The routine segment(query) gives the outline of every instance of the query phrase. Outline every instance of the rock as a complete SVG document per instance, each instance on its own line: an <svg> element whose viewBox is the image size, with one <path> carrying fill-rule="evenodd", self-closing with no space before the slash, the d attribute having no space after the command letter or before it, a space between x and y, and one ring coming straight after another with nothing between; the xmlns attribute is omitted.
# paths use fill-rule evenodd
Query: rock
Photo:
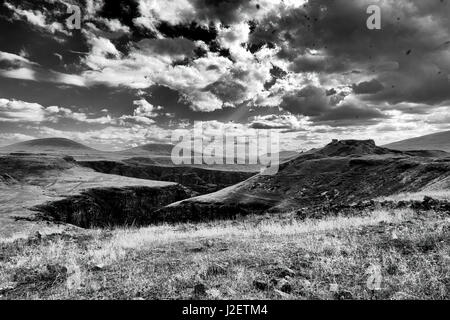
<svg viewBox="0 0 450 320"><path fill-rule="evenodd" d="M279 278L283 278L287 276L288 276L292 277L296 275L296 272L293 270L287 267L281 266L283 267L278 267L275 272L275 276Z"/></svg>
<svg viewBox="0 0 450 320"><path fill-rule="evenodd" d="M267 282L260 280L254 280L253 282L253 286L257 289L262 291L266 291L268 289L268 285Z"/></svg>
<svg viewBox="0 0 450 320"><path fill-rule="evenodd" d="M339 291L334 294L335 299L340 300L352 300L353 298L353 297L352 293L348 291L342 290L343 291Z"/></svg>
<svg viewBox="0 0 450 320"><path fill-rule="evenodd" d="M292 291L292 287L289 281L285 279L283 279L278 282L277 287L280 291L287 293L290 293Z"/></svg>
<svg viewBox="0 0 450 320"><path fill-rule="evenodd" d="M206 272L206 275L212 276L223 275L227 274L227 270L226 267L223 266L216 263L215 263L208 267L208 268Z"/></svg>
<svg viewBox="0 0 450 320"><path fill-rule="evenodd" d="M46 268L48 273L51 275L66 275L68 270L67 271L67 267L57 264L47 264Z"/></svg>
<svg viewBox="0 0 450 320"><path fill-rule="evenodd" d="M206 286L204 284L200 283L199 283L194 286L193 293L196 296L202 296L206 295Z"/></svg>
<svg viewBox="0 0 450 320"><path fill-rule="evenodd" d="M12 290L14 290L17 284L15 283L8 283L0 287L0 295L2 295Z"/></svg>
<svg viewBox="0 0 450 320"><path fill-rule="evenodd" d="M281 298L285 299L289 299L293 297L289 294L281 291L277 289L274 289L274 292L278 294Z"/></svg>
<svg viewBox="0 0 450 320"><path fill-rule="evenodd" d="M100 263L101 264L96 264L92 265L91 270L94 271L99 271L104 269L105 267L105 265Z"/></svg>
<svg viewBox="0 0 450 320"><path fill-rule="evenodd" d="M276 286L278 284L278 280L276 278L272 278L269 282L270 285L272 286Z"/></svg>
<svg viewBox="0 0 450 320"><path fill-rule="evenodd" d="M205 248L200 246L198 247L194 247L187 249L187 251L197 253L197 252L201 252L205 250Z"/></svg>

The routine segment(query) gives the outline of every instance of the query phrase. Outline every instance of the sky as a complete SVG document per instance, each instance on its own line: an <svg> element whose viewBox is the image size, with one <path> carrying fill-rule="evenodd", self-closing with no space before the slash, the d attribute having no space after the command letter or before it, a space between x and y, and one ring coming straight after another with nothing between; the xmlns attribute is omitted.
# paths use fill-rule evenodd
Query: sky
<svg viewBox="0 0 450 320"><path fill-rule="evenodd" d="M372 139L381 144L450 129L450 0L308 0L128 0L124 1L104 0L2 0L0 4L0 146L35 138L64 137L104 150L117 150L148 143L169 143L174 133L188 132L196 121L202 121L205 136L219 135L225 132L238 135L267 130L278 131L282 150L303 150L322 145L333 139ZM366 20L372 15L366 11L371 4L380 7L381 29L368 29ZM71 29L68 10L74 4L81 9L81 29Z"/></svg>

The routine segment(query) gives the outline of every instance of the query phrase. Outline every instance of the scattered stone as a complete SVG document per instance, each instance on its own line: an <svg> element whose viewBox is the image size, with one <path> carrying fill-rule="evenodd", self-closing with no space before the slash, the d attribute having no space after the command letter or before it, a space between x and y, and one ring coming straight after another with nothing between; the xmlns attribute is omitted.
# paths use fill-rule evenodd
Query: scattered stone
<svg viewBox="0 0 450 320"><path fill-rule="evenodd" d="M193 292L195 296L202 296L206 295L206 286L204 284L200 283L199 283L194 286Z"/></svg>
<svg viewBox="0 0 450 320"><path fill-rule="evenodd" d="M47 267L47 272L51 275L66 275L68 270L67 271L67 267L57 264L47 264L46 269Z"/></svg>
<svg viewBox="0 0 450 320"><path fill-rule="evenodd" d="M281 278L283 278L287 276L291 276L292 277L296 275L296 272L293 270L287 267L283 267L285 266L276 268L276 272L275 273L276 277Z"/></svg>
<svg viewBox="0 0 450 320"><path fill-rule="evenodd" d="M278 294L281 298L286 299L290 299L292 296L289 294L281 291L277 289L274 289L274 292Z"/></svg>
<svg viewBox="0 0 450 320"><path fill-rule="evenodd" d="M279 281L277 287L280 291L287 293L293 292L292 291L292 287L289 281L285 279L283 279Z"/></svg>
<svg viewBox="0 0 450 320"><path fill-rule="evenodd" d="M204 251L206 249L203 247L191 247L193 248L188 248L189 253L190 252L194 252L195 253Z"/></svg>
<svg viewBox="0 0 450 320"><path fill-rule="evenodd" d="M351 292L344 290L343 290L336 292L334 295L335 299L340 300L352 300L353 298L353 296Z"/></svg>
<svg viewBox="0 0 450 320"><path fill-rule="evenodd" d="M278 280L274 278L273 278L269 281L270 285L275 286L278 284Z"/></svg>
<svg viewBox="0 0 450 320"><path fill-rule="evenodd" d="M266 291L268 289L268 285L267 282L260 280L254 280L253 282L253 286L257 289L262 291Z"/></svg>
<svg viewBox="0 0 450 320"><path fill-rule="evenodd" d="M206 275L211 276L223 275L227 274L227 270L226 267L216 263L215 263L211 265L207 268Z"/></svg>
<svg viewBox="0 0 450 320"><path fill-rule="evenodd" d="M91 270L94 271L100 271L104 269L105 267L105 265L100 263L101 264L95 264L91 266Z"/></svg>
<svg viewBox="0 0 450 320"><path fill-rule="evenodd" d="M16 285L15 283L8 283L0 287L0 295L2 295L10 291L15 289Z"/></svg>

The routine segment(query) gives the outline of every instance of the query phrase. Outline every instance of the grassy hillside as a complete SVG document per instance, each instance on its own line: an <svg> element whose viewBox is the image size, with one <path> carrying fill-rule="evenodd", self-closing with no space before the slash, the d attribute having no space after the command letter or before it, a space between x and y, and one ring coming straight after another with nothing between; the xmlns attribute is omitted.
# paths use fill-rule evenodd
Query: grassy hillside
<svg viewBox="0 0 450 320"><path fill-rule="evenodd" d="M31 153L40 152L44 153L51 151L53 152L58 151L65 151L69 150L90 152L88 151L98 151L80 143L73 141L69 139L61 138L46 138L42 139L38 139L21 142L4 147L0 148L0 150L4 151L13 152L33 152Z"/></svg>
<svg viewBox="0 0 450 320"><path fill-rule="evenodd" d="M377 146L371 141L343 140L345 141L334 141L323 148L306 152L291 160L282 164L275 175L256 175L236 185L208 194L195 197L171 204L158 211L166 221L185 219L185 221L198 221L199 219L228 218L235 215L269 211L274 212L282 212L305 208L332 206L372 199L376 197L391 195L402 192L415 192L425 189L448 189L450 185L450 159L418 156Z"/></svg>
<svg viewBox="0 0 450 320"><path fill-rule="evenodd" d="M418 214L410 210L389 212L379 210L369 214L347 218L343 217L300 221L287 217L254 217L240 220L193 225L189 224L154 226L140 229L104 230L87 230L83 233L54 235L45 237L38 235L31 239L0 242L1 259L0 270L0 297L6 299L16 298L37 299L188 299L389 299L449 299L449 283L450 222L448 216L431 212Z"/></svg>
<svg viewBox="0 0 450 320"><path fill-rule="evenodd" d="M384 146L385 147L398 150L440 150L450 152L450 131L444 131L446 132L441 132L424 136L414 138L400 141L389 144Z"/></svg>

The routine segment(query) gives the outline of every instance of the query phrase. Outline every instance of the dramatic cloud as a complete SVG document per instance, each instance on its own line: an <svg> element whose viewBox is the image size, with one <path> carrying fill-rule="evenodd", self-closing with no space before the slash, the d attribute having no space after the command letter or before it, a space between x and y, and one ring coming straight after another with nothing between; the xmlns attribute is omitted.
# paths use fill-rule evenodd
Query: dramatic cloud
<svg viewBox="0 0 450 320"><path fill-rule="evenodd" d="M376 93L381 91L385 88L384 87L378 80L374 79L370 81L366 81L356 84L355 83L352 87L355 94L369 94Z"/></svg>
<svg viewBox="0 0 450 320"><path fill-rule="evenodd" d="M2 133L13 139L19 136L43 136L43 132L28 132L25 126L15 133L12 124L45 124L48 128L45 134L57 134L63 127L75 137L79 126L91 133L102 130L102 139L120 139L110 132L114 129L125 131L127 138L153 129L155 137L167 139L168 132L161 133L162 128L174 130L199 119L210 121L209 128L229 129L231 120L247 130L279 130L286 141L296 140L295 132L306 130L308 146L335 137L360 137L374 135L386 141L408 135L415 130L432 132L444 127L448 117L450 97L450 5L449 1L395 0L378 1L381 11L381 30L370 30L366 27L367 9L374 1L322 0L299 1L295 0L171 0L167 1L151 0L100 1L88 0L9 0L0 5L0 29L9 31L0 33L0 88ZM66 23L68 5L78 5L82 7L81 30L69 30ZM146 139L154 137L145 133Z"/></svg>

